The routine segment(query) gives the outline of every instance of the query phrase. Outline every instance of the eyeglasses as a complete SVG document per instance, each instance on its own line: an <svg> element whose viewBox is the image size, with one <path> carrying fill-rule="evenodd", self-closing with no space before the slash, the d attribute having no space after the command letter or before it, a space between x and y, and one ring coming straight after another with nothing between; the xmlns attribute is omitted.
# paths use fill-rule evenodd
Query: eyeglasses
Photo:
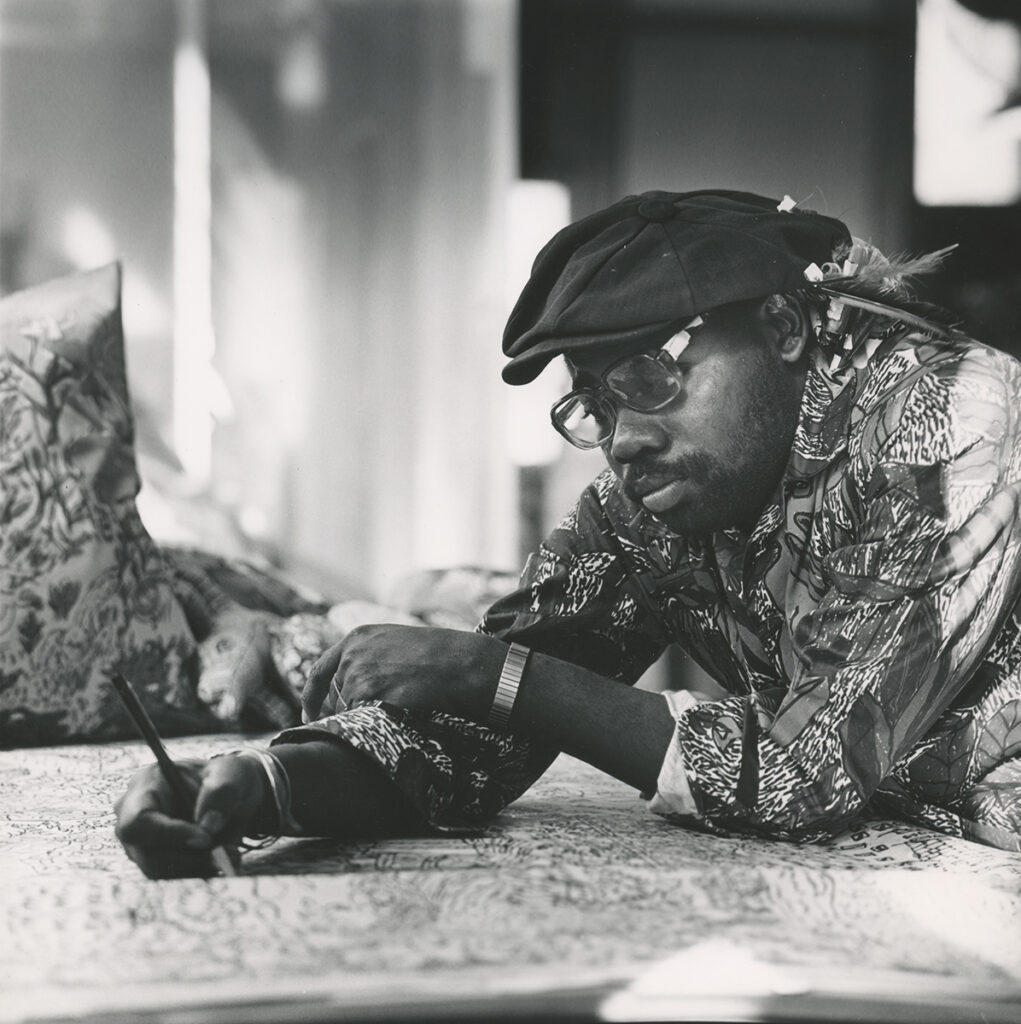
<svg viewBox="0 0 1021 1024"><path fill-rule="evenodd" d="M691 341L692 332L706 321L704 316L696 316L658 350L625 357L604 370L598 386L575 389L554 404L550 413L553 426L570 444L585 450L599 447L611 439L616 428L618 404L639 412L652 412L663 408L675 399L682 389L683 373L675 361Z"/></svg>

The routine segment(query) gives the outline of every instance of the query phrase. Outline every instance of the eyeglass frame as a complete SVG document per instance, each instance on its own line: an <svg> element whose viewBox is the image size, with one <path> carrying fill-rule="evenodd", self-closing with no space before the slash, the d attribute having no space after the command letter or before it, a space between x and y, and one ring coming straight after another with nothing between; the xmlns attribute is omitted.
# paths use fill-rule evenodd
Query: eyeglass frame
<svg viewBox="0 0 1021 1024"><path fill-rule="evenodd" d="M691 332L706 323L707 313L695 316L671 336L664 344L654 351L644 351L624 356L614 362L603 371L598 385L576 388L559 398L550 408L550 419L555 430L571 445L582 450L591 450L601 447L612 438L617 426L617 404L638 412L654 412L666 407L678 397L683 374L675 359L687 348L691 340ZM624 363L640 357L647 357L662 365L679 387L669 398L650 407L642 407L631 404L626 397L615 392L606 378ZM607 418L613 421L607 435L594 442L586 442L572 436L557 418L557 414L566 404L583 396L591 400L610 414Z"/></svg>

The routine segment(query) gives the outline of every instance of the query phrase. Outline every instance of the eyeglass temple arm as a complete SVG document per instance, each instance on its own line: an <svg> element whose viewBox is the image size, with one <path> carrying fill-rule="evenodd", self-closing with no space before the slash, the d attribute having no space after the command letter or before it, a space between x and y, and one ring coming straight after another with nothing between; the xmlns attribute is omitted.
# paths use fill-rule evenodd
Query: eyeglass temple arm
<svg viewBox="0 0 1021 1024"><path fill-rule="evenodd" d="M691 340L691 331L700 326L704 323L704 318L699 315L694 318L668 340L662 349L674 359L677 359L689 344Z"/></svg>

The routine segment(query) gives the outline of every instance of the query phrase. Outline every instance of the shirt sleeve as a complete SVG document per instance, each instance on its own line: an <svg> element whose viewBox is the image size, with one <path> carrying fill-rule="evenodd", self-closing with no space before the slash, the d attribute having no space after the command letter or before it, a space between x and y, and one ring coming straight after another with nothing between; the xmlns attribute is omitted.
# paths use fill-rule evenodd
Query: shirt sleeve
<svg viewBox="0 0 1021 1024"><path fill-rule="evenodd" d="M585 667L603 676L633 684L664 650L669 640L661 621L651 614L646 603L638 599L637 590L611 519L616 493L612 474L606 471L584 492L577 505L527 561L518 589L489 609L478 630L508 641L514 641L551 656Z"/></svg>
<svg viewBox="0 0 1021 1024"><path fill-rule="evenodd" d="M967 682L1017 599L1019 584L1019 497L1021 493L1021 442L1017 420L1020 368L1013 361L979 348L954 366L923 373L891 400L877 401L858 427L841 498L847 513L846 540L819 557L827 588L815 608L799 620L791 640L797 667L787 687L681 709L676 716L675 740L660 779L660 813L728 831L805 839L833 833L860 811L891 771L917 745ZM691 792L692 803L676 806L670 794L683 788L678 774Z"/></svg>
<svg viewBox="0 0 1021 1024"><path fill-rule="evenodd" d="M698 816L698 810L685 768L683 753L680 744L674 743L667 750L657 781L656 791L648 801L648 807L652 812L668 817L692 818ZM688 690L665 691L664 696L675 722L685 712L698 705L699 699Z"/></svg>
<svg viewBox="0 0 1021 1024"><path fill-rule="evenodd" d="M590 668L600 674L633 683L666 645L662 630L648 612L641 612L631 593L632 584L614 540L604 503L615 492L611 480L602 476L582 496L577 507L529 560L517 591L492 607L478 630ZM528 788L546 769L559 752L546 744L451 715L405 709L382 702L368 702L281 734L274 742L332 741L354 747L384 771L431 827L447 831L476 827Z"/></svg>

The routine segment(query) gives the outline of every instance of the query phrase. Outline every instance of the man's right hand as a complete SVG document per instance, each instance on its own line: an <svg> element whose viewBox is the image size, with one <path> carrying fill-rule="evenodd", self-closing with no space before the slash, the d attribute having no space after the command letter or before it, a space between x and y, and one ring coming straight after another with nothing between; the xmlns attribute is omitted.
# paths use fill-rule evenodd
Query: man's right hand
<svg viewBox="0 0 1021 1024"><path fill-rule="evenodd" d="M116 803L116 834L128 856L149 878L208 877L214 873L209 850L222 844L230 849L245 835L257 834L264 828L272 798L263 770L257 760L249 756L226 755L206 761L177 761L183 778L196 795L190 817L181 817L184 812L155 764L143 768L132 777L126 791Z"/></svg>

